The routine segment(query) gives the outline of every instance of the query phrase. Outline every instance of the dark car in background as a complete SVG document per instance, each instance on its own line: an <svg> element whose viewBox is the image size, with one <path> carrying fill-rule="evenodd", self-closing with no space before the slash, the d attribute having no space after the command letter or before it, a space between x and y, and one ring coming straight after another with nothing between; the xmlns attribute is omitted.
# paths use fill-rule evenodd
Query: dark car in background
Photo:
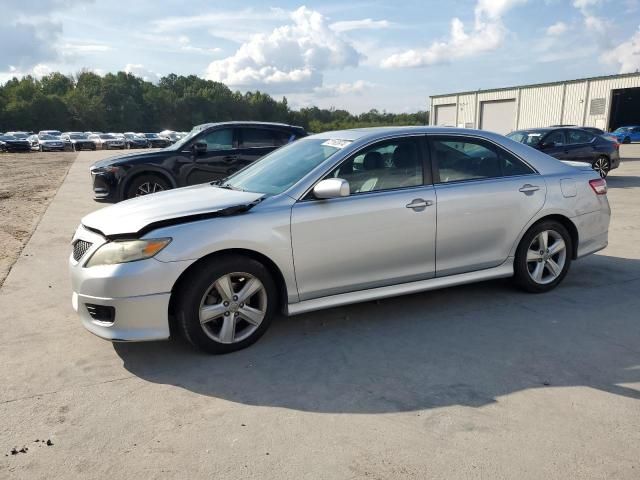
<svg viewBox="0 0 640 480"><path fill-rule="evenodd" d="M150 147L155 148L163 148L167 147L172 144L171 140L165 137L160 136L158 133L143 133L139 135L144 136L147 140Z"/></svg>
<svg viewBox="0 0 640 480"><path fill-rule="evenodd" d="M551 128L544 128L521 130L512 132L507 135L511 139L530 146L558 159L587 163L604 178L608 175L609 171L618 167L620 163L619 144L600 135L594 134L582 128Z"/></svg>
<svg viewBox="0 0 640 480"><path fill-rule="evenodd" d="M96 144L88 138L88 135L80 132L66 132L61 135L62 140L65 144L65 148L72 151L91 150L96 150Z"/></svg>
<svg viewBox="0 0 640 480"><path fill-rule="evenodd" d="M122 135L124 135L126 146L127 149L144 148L149 148L149 143L145 136L131 132L126 132Z"/></svg>
<svg viewBox="0 0 640 480"><path fill-rule="evenodd" d="M13 136L14 137L20 140L24 140L28 139L29 135L30 136L34 134L32 132L20 131L10 131L5 133L5 135Z"/></svg>
<svg viewBox="0 0 640 480"><path fill-rule="evenodd" d="M28 140L24 139L19 139L12 135L4 135L0 134L0 151L5 152L31 152L31 144Z"/></svg>
<svg viewBox="0 0 640 480"><path fill-rule="evenodd" d="M131 153L96 162L90 169L93 180L94 196L96 200L117 201L169 189L219 180L223 179L248 165L281 146L307 135L303 128L284 124L256 122L226 122L204 124L196 127L186 136L170 146L161 150Z"/></svg>

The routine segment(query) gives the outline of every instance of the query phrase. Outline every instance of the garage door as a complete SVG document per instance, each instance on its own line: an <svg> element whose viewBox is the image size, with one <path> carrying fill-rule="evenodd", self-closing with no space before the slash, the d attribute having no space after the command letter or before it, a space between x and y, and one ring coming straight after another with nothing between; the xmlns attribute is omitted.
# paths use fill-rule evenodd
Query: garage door
<svg viewBox="0 0 640 480"><path fill-rule="evenodd" d="M481 115L480 128L486 130L502 134L506 134L510 132L514 129L516 112L515 106L516 104L515 100L507 100L503 101L489 101L481 103Z"/></svg>
<svg viewBox="0 0 640 480"><path fill-rule="evenodd" d="M447 105L439 105L435 106L435 125L440 126L447 126L452 127L456 126L456 104L449 104Z"/></svg>

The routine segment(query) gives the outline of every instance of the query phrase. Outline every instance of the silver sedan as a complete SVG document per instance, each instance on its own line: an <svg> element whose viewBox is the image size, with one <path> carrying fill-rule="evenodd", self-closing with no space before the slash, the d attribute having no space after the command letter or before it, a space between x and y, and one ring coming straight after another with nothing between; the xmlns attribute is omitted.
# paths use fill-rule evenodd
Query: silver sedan
<svg viewBox="0 0 640 480"><path fill-rule="evenodd" d="M287 315L490 279L510 277L524 290L535 293L547 292L562 283L572 261L607 247L610 216L606 182L588 167L560 161L524 145L490 132L447 128L405 127L334 131L307 137L281 148L217 184L205 184L168 191L128 200L85 216L73 237L70 263L73 291L72 302L87 330L112 341L158 340L180 331L193 345L212 353L226 353L251 345L264 333L279 310Z"/></svg>

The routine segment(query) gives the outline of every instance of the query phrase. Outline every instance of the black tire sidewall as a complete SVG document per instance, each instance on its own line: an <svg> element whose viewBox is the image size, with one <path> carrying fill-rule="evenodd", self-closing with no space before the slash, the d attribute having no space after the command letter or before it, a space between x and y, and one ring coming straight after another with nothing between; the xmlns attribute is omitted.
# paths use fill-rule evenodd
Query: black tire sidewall
<svg viewBox="0 0 640 480"><path fill-rule="evenodd" d="M525 234L521 240L516 251L514 262L514 279L519 287L531 293L543 293L552 290L562 282L569 270L571 262L573 249L573 243L570 235L566 228L559 222L551 220L547 220L534 224ZM528 249L535 236L546 230L554 230L562 236L566 246L566 259L565 264L561 273L553 282L543 285L537 283L530 277L527 266L526 258Z"/></svg>
<svg viewBox="0 0 640 480"><path fill-rule="evenodd" d="M203 351L214 354L225 354L245 348L256 342L266 331L270 325L278 307L278 296L274 280L266 267L256 260L246 257L235 255L226 255L222 256L216 256L202 262L191 271L183 287L176 291L176 315L180 329L185 338L192 344ZM233 272L242 272L252 274L262 282L267 292L267 308L265 316L259 327L249 337L238 343L228 344L219 343L209 337L202 329L199 319L199 309L201 300L206 290L210 288L214 281L224 275Z"/></svg>
<svg viewBox="0 0 640 480"><path fill-rule="evenodd" d="M141 174L132 179L128 184L126 190L125 195L125 199L133 198L136 196L135 193L138 187L142 184L146 182L153 182L161 184L164 188L164 190L168 190L172 188L168 181L162 178L161 176L150 173L148 174Z"/></svg>

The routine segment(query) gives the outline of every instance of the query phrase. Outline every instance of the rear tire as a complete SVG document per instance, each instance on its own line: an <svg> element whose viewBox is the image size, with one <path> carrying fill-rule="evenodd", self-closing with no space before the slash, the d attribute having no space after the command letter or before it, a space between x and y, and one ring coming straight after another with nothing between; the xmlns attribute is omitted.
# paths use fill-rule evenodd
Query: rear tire
<svg viewBox="0 0 640 480"><path fill-rule="evenodd" d="M266 332L277 310L277 288L267 268L259 262L250 258L236 255L228 255L207 260L196 267L176 293L176 314L180 330L190 343L203 351L213 354L225 354L245 348L256 342Z"/></svg>
<svg viewBox="0 0 640 480"><path fill-rule="evenodd" d="M592 165L593 170L599 174L601 178L606 178L610 170L610 161L607 156L601 155L596 159Z"/></svg>
<svg viewBox="0 0 640 480"><path fill-rule="evenodd" d="M562 282L570 267L573 249L572 240L567 230L560 222L548 220L533 225L526 233L517 248L514 263L514 280L517 285L524 290L531 293L542 293L550 291Z"/></svg>
<svg viewBox="0 0 640 480"><path fill-rule="evenodd" d="M150 174L142 174L134 178L128 186L126 190L125 199L136 197L171 189L172 187L167 180L157 175L149 173Z"/></svg>

